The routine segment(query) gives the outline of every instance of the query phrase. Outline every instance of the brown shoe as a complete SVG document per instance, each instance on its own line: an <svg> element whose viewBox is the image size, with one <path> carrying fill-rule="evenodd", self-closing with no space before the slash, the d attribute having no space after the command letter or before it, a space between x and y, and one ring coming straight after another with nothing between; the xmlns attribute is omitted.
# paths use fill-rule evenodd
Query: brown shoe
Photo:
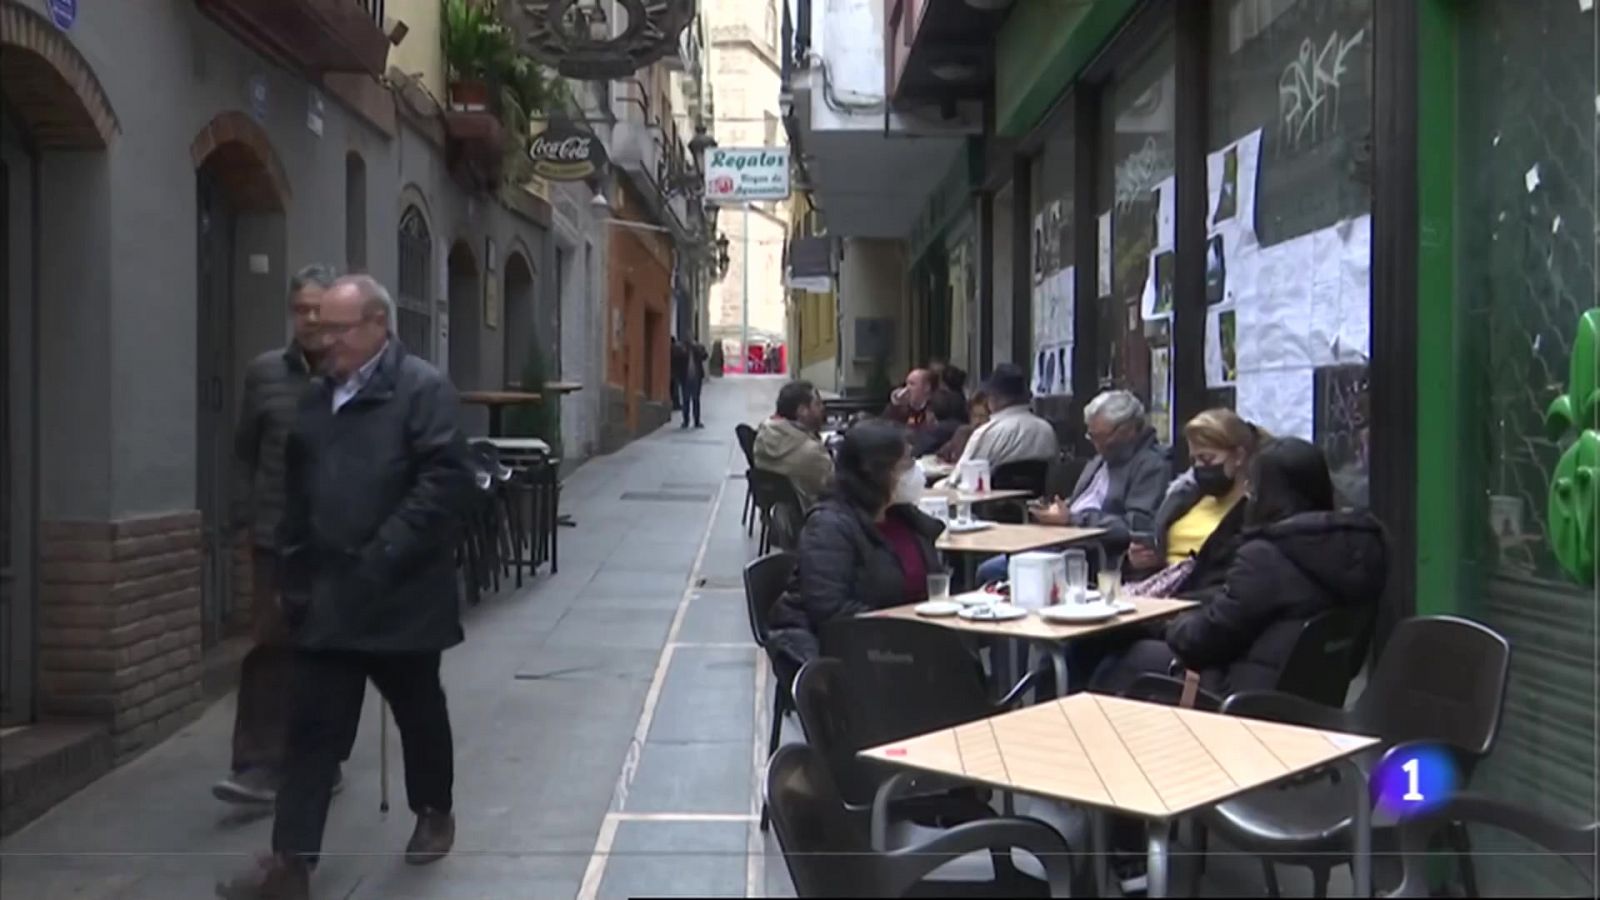
<svg viewBox="0 0 1600 900"><path fill-rule="evenodd" d="M304 861L274 854L259 860L253 870L226 883L216 885L216 896L225 900L309 900L309 870Z"/></svg>
<svg viewBox="0 0 1600 900"><path fill-rule="evenodd" d="M436 861L449 853L453 845L455 829L454 817L449 813L426 811L418 814L416 827L407 845L405 860L409 865L425 865Z"/></svg>

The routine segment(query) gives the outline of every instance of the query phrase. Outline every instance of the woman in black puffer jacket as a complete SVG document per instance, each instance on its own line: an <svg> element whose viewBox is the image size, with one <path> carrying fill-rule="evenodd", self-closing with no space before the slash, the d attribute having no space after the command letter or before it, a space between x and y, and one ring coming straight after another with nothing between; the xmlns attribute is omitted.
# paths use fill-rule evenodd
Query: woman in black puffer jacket
<svg viewBox="0 0 1600 900"><path fill-rule="evenodd" d="M944 524L915 508L926 480L909 453L905 430L892 423L872 419L850 428L841 439L835 463L835 488L808 513L798 544L798 567L790 586L771 612L769 637L778 677L791 682L801 665L818 655L818 636L823 624L873 609L926 600L926 575L944 570L934 545Z"/></svg>
<svg viewBox="0 0 1600 900"><path fill-rule="evenodd" d="M1252 463L1245 527L1222 585L1205 593L1201 607L1180 615L1165 628L1164 640L1141 640L1119 657L1106 660L1096 672L1091 688L1103 693L1121 693L1145 672L1167 674L1174 662L1201 675L1201 688L1221 697L1244 690L1273 689L1305 620L1333 608L1364 608L1374 612L1388 575L1388 552L1382 525L1367 511L1335 511L1334 492L1325 458L1318 447L1297 438L1269 442Z"/></svg>

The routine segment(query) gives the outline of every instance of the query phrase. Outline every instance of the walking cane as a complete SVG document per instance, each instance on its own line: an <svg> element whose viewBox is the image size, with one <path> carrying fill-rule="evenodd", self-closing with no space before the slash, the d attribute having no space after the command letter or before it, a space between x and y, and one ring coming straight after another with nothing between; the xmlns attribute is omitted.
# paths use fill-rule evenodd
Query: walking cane
<svg viewBox="0 0 1600 900"><path fill-rule="evenodd" d="M386 814L389 810L388 742L387 737L389 713L387 701L381 702L380 711L380 812Z"/></svg>

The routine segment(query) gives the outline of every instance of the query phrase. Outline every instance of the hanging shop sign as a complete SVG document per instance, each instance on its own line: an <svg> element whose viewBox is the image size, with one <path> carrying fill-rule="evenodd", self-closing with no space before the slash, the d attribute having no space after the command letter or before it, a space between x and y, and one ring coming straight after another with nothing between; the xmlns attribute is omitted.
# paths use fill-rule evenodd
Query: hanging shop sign
<svg viewBox="0 0 1600 900"><path fill-rule="evenodd" d="M787 199L790 192L789 163L789 147L726 148L719 147L710 149L705 161L705 198L710 203L738 203Z"/></svg>
<svg viewBox="0 0 1600 900"><path fill-rule="evenodd" d="M536 175L552 181L577 181L590 177L606 164L607 158L602 142L594 133L581 129L572 123L557 120L551 122L545 130L535 135L530 142L528 151Z"/></svg>
<svg viewBox="0 0 1600 900"><path fill-rule="evenodd" d="M77 0L49 0L48 7L50 19L57 28L63 31L70 30L75 22L78 12L78 5Z"/></svg>

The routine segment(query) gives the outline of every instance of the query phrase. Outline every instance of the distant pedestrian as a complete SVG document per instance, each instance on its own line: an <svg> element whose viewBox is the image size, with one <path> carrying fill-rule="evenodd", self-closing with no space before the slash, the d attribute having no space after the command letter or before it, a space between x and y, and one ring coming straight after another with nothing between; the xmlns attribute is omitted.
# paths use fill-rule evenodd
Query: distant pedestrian
<svg viewBox="0 0 1600 900"><path fill-rule="evenodd" d="M701 395L704 382L706 378L708 354L706 348L693 340L685 338L681 342L686 361L685 375L683 383L681 400L682 416L682 429L691 428L691 415L694 428L699 429L704 427L701 414Z"/></svg>
<svg viewBox="0 0 1600 900"><path fill-rule="evenodd" d="M295 421L299 402L322 357L322 336L318 328L323 292L337 277L329 266L311 265L296 273L289 283L289 309L293 338L286 347L268 351L251 362L245 370L242 404L235 434L236 478L234 521L237 530L249 530L252 549L251 621L253 646L242 659L233 733L231 774L213 786L213 793L225 802L269 804L274 800L282 773L292 650L279 603L280 572L274 537L284 510L284 448Z"/></svg>
<svg viewBox="0 0 1600 900"><path fill-rule="evenodd" d="M284 564L284 601L295 644L287 750L272 835L272 852L254 871L218 888L219 896L236 900L296 900L309 897L309 875L320 851L337 764L356 738L367 680L371 680L391 707L400 733L408 802L417 819L404 859L418 865L442 858L453 847L453 740L440 671L441 652L463 641L453 552L474 484L466 444L458 429L459 402L450 381L427 362L409 354L394 335L394 303L385 289L369 276L340 278L324 295L320 326L327 337L323 373L305 394L287 452L287 501L278 541Z"/></svg>
<svg viewBox="0 0 1600 900"><path fill-rule="evenodd" d="M675 337L671 341L670 354L670 385L672 410L677 411L683 408L684 386L688 372L689 356L683 340Z"/></svg>

